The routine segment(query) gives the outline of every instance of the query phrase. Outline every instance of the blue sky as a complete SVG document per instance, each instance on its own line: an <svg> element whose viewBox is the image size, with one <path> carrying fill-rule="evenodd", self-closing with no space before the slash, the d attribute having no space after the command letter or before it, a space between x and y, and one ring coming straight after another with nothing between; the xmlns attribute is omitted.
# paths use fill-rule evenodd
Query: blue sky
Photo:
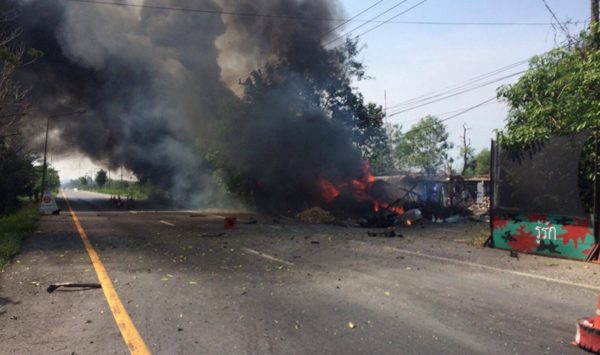
<svg viewBox="0 0 600 355"><path fill-rule="evenodd" d="M358 87L369 101L384 105L384 91L387 91L387 101L390 106L491 71L547 51L565 38L561 33L556 33L552 26L470 26L387 24L361 38L365 47L360 56L373 79L357 83ZM552 22L552 17L542 0L455 0L429 0L395 20L401 21L478 22ZM472 128L467 134L476 150L489 146L494 130L502 127L507 112L504 104L493 102L446 122L453 142L459 143L463 123ZM498 85L494 84L478 90L391 117L390 122L407 128L423 115L444 113L470 107L495 96L496 89ZM560 20L586 21L590 15L589 0L546 0ZM376 0L341 0L349 18L377 2ZM397 4L399 0L386 0L358 18L369 19ZM421 0L411 0L379 19L385 20L419 2ZM498 76L514 73L528 68L525 64ZM570 27L573 34L578 33L584 25L575 25ZM514 82L519 77L513 77L497 84ZM355 33L358 34L375 25L367 25ZM352 23L346 26L347 30L359 25Z"/></svg>

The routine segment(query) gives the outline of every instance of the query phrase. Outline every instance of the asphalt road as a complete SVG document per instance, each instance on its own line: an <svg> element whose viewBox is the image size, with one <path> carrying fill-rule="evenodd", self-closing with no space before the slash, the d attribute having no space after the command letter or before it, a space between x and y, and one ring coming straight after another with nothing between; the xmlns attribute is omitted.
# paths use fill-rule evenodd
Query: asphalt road
<svg viewBox="0 0 600 355"><path fill-rule="evenodd" d="M149 349L156 354L543 354L577 354L583 351L571 346L577 318L592 315L600 286L600 265L522 255L518 261L502 251L469 246L460 228L431 226L403 230L404 238L368 238L364 229L309 224L270 217L238 214L238 229L223 230L224 211L155 211L149 204L134 212L112 208L104 195L67 191L67 196L104 265L129 315ZM59 290L49 295L45 290L50 283L71 281L97 282L96 274L63 200L59 199L62 215L43 217L38 231L26 239L22 253L0 275L0 354L124 354L129 353L101 290Z"/></svg>

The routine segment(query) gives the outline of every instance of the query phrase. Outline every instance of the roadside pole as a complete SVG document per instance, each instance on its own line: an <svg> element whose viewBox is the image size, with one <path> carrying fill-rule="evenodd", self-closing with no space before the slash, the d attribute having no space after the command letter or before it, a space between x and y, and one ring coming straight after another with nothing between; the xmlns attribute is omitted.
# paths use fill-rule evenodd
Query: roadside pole
<svg viewBox="0 0 600 355"><path fill-rule="evenodd" d="M41 190L40 195L43 196L45 192L46 186L47 162L47 155L48 145L49 133L50 119L54 118L73 115L80 115L84 114L87 110L81 110L72 112L47 116L45 137L44 154L42 172Z"/></svg>
<svg viewBox="0 0 600 355"><path fill-rule="evenodd" d="M47 117L45 137L44 154L42 172L42 176L40 196L42 198L45 192L46 175L47 163L47 152L48 142L49 130L50 118L53 116L49 116Z"/></svg>
<svg viewBox="0 0 600 355"><path fill-rule="evenodd" d="M598 25L599 27L599 0L591 0L591 16L590 29L592 33L593 42L594 48L598 48L600 40L599 35L599 30Z"/></svg>

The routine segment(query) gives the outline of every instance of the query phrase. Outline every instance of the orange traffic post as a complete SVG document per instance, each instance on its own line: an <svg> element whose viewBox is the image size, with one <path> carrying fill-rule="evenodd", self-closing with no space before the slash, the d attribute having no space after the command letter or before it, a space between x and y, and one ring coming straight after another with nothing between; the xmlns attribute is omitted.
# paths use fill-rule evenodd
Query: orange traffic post
<svg viewBox="0 0 600 355"><path fill-rule="evenodd" d="M594 317L586 318L582 319L577 322L577 327L575 340L575 344L581 348L596 353L600 354L600 295L598 298Z"/></svg>
<svg viewBox="0 0 600 355"><path fill-rule="evenodd" d="M600 295L598 298L596 309L594 324L593 323L594 328L599 329L600 329Z"/></svg>

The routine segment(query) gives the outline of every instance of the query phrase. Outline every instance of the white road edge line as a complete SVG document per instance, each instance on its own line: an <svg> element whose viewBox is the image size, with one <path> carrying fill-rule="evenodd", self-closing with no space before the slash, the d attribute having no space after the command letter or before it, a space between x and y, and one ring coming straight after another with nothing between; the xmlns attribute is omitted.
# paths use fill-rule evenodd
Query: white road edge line
<svg viewBox="0 0 600 355"><path fill-rule="evenodd" d="M132 210L130 210L129 213L133 214L137 214L137 212Z"/></svg>
<svg viewBox="0 0 600 355"><path fill-rule="evenodd" d="M257 251L253 249L247 248L244 247L243 249L248 252L262 257L267 259L281 263L289 266L293 266L294 264L292 263L264 253Z"/></svg>
<svg viewBox="0 0 600 355"><path fill-rule="evenodd" d="M162 220L158 221L163 224L168 225L174 227L175 225L175 224Z"/></svg>
<svg viewBox="0 0 600 355"><path fill-rule="evenodd" d="M578 283L564 280L556 279L540 275L533 274L490 266L466 261L426 254L389 246L383 246L383 249L398 252L409 255L421 257L433 260L449 262L452 263L476 268L480 268L493 271L511 274L519 276L532 278L549 282L551 282L593 290L600 291L600 286ZM375 246L375 245L360 241L351 241L351 242L362 245Z"/></svg>

